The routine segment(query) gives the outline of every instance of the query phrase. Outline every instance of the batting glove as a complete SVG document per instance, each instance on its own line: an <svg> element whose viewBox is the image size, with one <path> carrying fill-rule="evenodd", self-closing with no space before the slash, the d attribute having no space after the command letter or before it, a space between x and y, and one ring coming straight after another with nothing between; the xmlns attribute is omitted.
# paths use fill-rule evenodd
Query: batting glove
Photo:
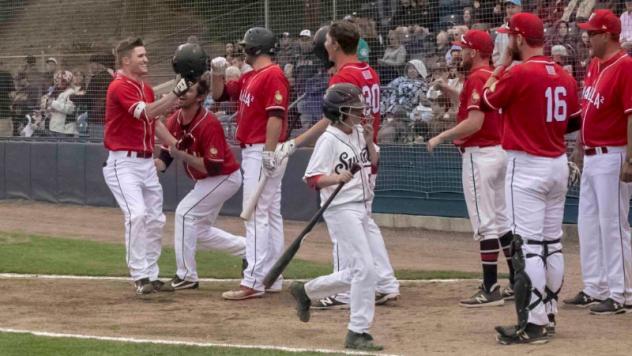
<svg viewBox="0 0 632 356"><path fill-rule="evenodd" d="M296 144L294 139L291 139L279 145L275 151L276 158L279 162L288 157L292 155L296 150L297 149Z"/></svg>
<svg viewBox="0 0 632 356"><path fill-rule="evenodd" d="M228 65L226 58L222 57L216 57L212 59L211 63L211 67L213 75L224 75L224 73Z"/></svg>
<svg viewBox="0 0 632 356"><path fill-rule="evenodd" d="M568 164L569 171L568 182L568 186L569 188L577 185L580 181L581 176L581 172L577 165L573 162L569 161Z"/></svg>
<svg viewBox="0 0 632 356"><path fill-rule="evenodd" d="M176 96L180 97L185 94L194 83L183 78L177 78L176 81L176 85L173 90L173 92Z"/></svg>
<svg viewBox="0 0 632 356"><path fill-rule="evenodd" d="M263 151L262 154L262 164L264 169L264 173L268 176L272 176L277 166L277 162L276 158L275 153L274 151Z"/></svg>

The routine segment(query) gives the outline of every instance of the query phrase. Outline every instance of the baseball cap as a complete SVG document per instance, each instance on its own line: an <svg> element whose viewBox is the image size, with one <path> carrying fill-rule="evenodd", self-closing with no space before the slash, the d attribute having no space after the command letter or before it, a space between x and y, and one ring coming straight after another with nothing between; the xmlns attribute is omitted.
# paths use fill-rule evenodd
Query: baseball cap
<svg viewBox="0 0 632 356"><path fill-rule="evenodd" d="M514 34L512 35L520 34L524 37L534 40L544 40L544 26L542 20L537 16L531 13L522 12L512 16L509 21L508 26L500 27L496 32L501 33Z"/></svg>
<svg viewBox="0 0 632 356"><path fill-rule="evenodd" d="M301 31L299 35L301 37L310 37L311 39L311 31L309 29L305 29Z"/></svg>
<svg viewBox="0 0 632 356"><path fill-rule="evenodd" d="M522 0L507 0L503 2L506 3L504 4L509 3L513 4L517 6L522 6L521 1Z"/></svg>
<svg viewBox="0 0 632 356"><path fill-rule="evenodd" d="M490 54L493 52L494 45L492 41L491 37L486 31L478 30L469 30L461 36L460 41L453 42L453 44L462 48L468 48L472 49L477 50L483 53Z"/></svg>
<svg viewBox="0 0 632 356"><path fill-rule="evenodd" d="M598 9L593 12L589 18L588 22L582 23L578 25L581 29L589 31L609 32L617 35L621 33L621 24L620 20L611 10L605 9Z"/></svg>

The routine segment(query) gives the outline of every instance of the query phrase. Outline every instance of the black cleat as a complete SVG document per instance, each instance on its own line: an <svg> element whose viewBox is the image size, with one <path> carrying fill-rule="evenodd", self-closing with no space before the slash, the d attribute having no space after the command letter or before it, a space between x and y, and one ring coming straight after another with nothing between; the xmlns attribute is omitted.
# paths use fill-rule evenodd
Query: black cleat
<svg viewBox="0 0 632 356"><path fill-rule="evenodd" d="M563 302L568 305L571 305L579 307L586 308L593 305L598 304L602 302L602 300L597 299L590 296L586 294L582 291L580 291L576 296L572 298L564 299Z"/></svg>
<svg viewBox="0 0 632 356"><path fill-rule="evenodd" d="M344 303L332 296L333 297L329 297L323 298L311 304L311 309L326 310L346 310L350 308L348 303Z"/></svg>
<svg viewBox="0 0 632 356"><path fill-rule="evenodd" d="M175 290L171 283L165 283L159 280L154 280L156 281L151 281L151 283L153 287L155 292L174 292Z"/></svg>
<svg viewBox="0 0 632 356"><path fill-rule="evenodd" d="M590 308L590 313L597 315L610 315L626 313L626 310L622 304L618 303L612 299L610 297L604 301Z"/></svg>
<svg viewBox="0 0 632 356"><path fill-rule="evenodd" d="M192 289L196 289L199 287L199 283L180 279L177 275L171 279L170 283L169 283L174 290Z"/></svg>
<svg viewBox="0 0 632 356"><path fill-rule="evenodd" d="M392 301L396 301L399 299L400 295L399 293L381 293L377 292L375 296L375 305L385 305Z"/></svg>
<svg viewBox="0 0 632 356"><path fill-rule="evenodd" d="M496 335L497 342L503 345L522 344L543 344L549 342L546 326L542 326L528 323L524 330L519 330L517 326L498 326L494 329L499 333Z"/></svg>
<svg viewBox="0 0 632 356"><path fill-rule="evenodd" d="M310 319L310 311L311 301L305 292L304 283L300 282L294 282L289 286L291 295L295 298L297 304L296 306L297 314L300 320L307 323Z"/></svg>
<svg viewBox="0 0 632 356"><path fill-rule="evenodd" d="M154 292L154 288L148 278L143 278L136 281L135 282L135 290L137 295L145 295L150 294Z"/></svg>
<svg viewBox="0 0 632 356"><path fill-rule="evenodd" d="M346 337L345 342L345 348L358 350L369 351L379 351L383 350L383 345L378 345L373 343L373 339L371 335L367 333L356 333L349 330Z"/></svg>

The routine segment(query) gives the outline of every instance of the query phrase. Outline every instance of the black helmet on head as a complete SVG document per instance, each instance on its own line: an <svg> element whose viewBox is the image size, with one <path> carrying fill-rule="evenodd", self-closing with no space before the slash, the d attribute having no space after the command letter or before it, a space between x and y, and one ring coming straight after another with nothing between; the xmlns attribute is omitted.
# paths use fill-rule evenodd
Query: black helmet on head
<svg viewBox="0 0 632 356"><path fill-rule="evenodd" d="M246 31L243 40L238 43L243 47L245 53L251 56L268 55L273 55L276 41L273 33L268 29L261 27L253 27Z"/></svg>
<svg viewBox="0 0 632 356"><path fill-rule="evenodd" d="M208 56L199 44L185 43L178 46L174 55L172 62L174 72L189 81L197 81L203 73L207 72L207 66Z"/></svg>
<svg viewBox="0 0 632 356"><path fill-rule="evenodd" d="M328 69L334 66L334 63L329 60L329 55L325 47L326 36L329 31L330 27L328 26L323 26L314 34L314 45L313 52L315 56L319 59L324 67Z"/></svg>
<svg viewBox="0 0 632 356"><path fill-rule="evenodd" d="M353 109L365 110L365 102L361 90L355 85L348 83L340 83L332 86L326 91L323 102L323 112L324 116L333 122L336 122L344 120L343 114L348 114Z"/></svg>

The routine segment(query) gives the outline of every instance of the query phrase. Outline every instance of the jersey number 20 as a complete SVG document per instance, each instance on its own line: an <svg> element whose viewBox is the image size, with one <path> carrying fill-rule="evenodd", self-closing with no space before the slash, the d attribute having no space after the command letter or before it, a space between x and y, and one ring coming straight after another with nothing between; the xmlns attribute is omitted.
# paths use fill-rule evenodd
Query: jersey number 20
<svg viewBox="0 0 632 356"><path fill-rule="evenodd" d="M553 120L558 122L562 122L566 120L567 114L567 104L565 99L567 95L566 87L559 86L554 88L548 87L545 92L545 96L547 101L547 113L546 122L553 122Z"/></svg>

